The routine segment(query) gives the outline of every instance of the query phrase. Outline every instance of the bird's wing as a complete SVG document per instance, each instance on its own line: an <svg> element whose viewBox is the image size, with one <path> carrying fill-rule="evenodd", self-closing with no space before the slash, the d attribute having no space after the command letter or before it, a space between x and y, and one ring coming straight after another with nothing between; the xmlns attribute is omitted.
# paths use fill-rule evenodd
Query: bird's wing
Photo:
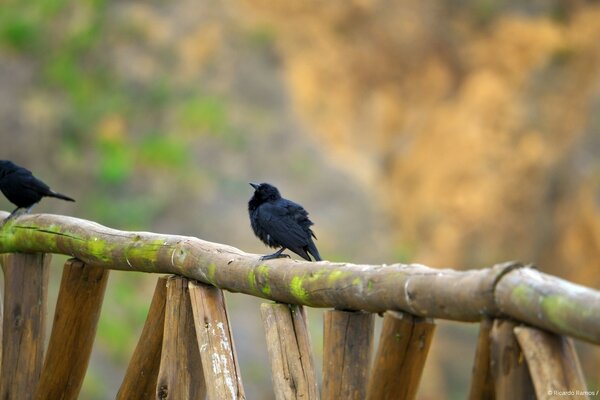
<svg viewBox="0 0 600 400"><path fill-rule="evenodd" d="M310 233L296 219L298 210L294 207L284 203L264 203L259 210L261 217L258 222L264 230L268 232L274 240L283 246L292 250L305 246L309 243Z"/></svg>
<svg viewBox="0 0 600 400"><path fill-rule="evenodd" d="M40 194L45 194L50 192L49 186L31 174L28 170L27 170L17 172L20 175L18 180L25 190L26 189L31 190Z"/></svg>
<svg viewBox="0 0 600 400"><path fill-rule="evenodd" d="M295 219L298 223L308 235L313 237L316 239L315 235L310 228L314 223L308 218L308 213L301 205L286 199L282 199L286 206L292 215L293 214Z"/></svg>

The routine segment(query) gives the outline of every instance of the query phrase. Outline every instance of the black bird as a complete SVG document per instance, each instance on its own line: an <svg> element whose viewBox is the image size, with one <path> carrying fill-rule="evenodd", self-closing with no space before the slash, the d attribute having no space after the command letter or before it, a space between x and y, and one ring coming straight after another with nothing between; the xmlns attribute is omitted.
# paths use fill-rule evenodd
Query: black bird
<svg viewBox="0 0 600 400"><path fill-rule="evenodd" d="M287 248L307 260L311 261L309 254L317 261L322 261L319 253L313 241L316 237L310 228L313 224L308 217L308 213L301 205L281 197L277 188L267 183L256 184L249 183L256 190L248 204L248 209L252 228L256 236L269 247L281 247L277 252L262 257L263 260L290 256L282 253Z"/></svg>
<svg viewBox="0 0 600 400"><path fill-rule="evenodd" d="M21 208L28 208L27 212L44 197L53 197L68 201L75 201L74 199L59 193L53 191L45 183L33 176L31 172L25 168L16 165L12 162L7 160L0 160L0 190L10 202L18 207L10 214L9 218L17 212Z"/></svg>

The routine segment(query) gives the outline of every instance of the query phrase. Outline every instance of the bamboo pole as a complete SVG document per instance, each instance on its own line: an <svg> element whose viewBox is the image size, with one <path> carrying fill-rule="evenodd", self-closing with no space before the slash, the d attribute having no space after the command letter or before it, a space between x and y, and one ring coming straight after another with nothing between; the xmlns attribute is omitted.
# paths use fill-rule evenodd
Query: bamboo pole
<svg viewBox="0 0 600 400"><path fill-rule="evenodd" d="M71 259L66 262L64 267L48 349L39 383L33 397L37 400L49 399L77 399L86 372L94 341L102 303L108 279L109 271L105 269L86 265L79 260Z"/></svg>
<svg viewBox="0 0 600 400"><path fill-rule="evenodd" d="M172 276L167 279L167 291L163 340L161 355L161 360L156 389L156 398L162 400L184 400L203 399L206 394L206 385L202 371L202 365L195 332L193 316L188 287L188 280L178 276Z"/></svg>
<svg viewBox="0 0 600 400"><path fill-rule="evenodd" d="M322 400L349 399L361 400L366 398L373 341L373 333L374 321L373 314L358 312L351 312L336 310L324 312L323 379Z"/></svg>
<svg viewBox="0 0 600 400"><path fill-rule="evenodd" d="M490 334L490 348L491 372L494 383L495 395L495 400L508 400L535 399L535 393L528 368L518 343L513 332L516 325L513 321L495 319Z"/></svg>
<svg viewBox="0 0 600 400"><path fill-rule="evenodd" d="M319 398L309 334L307 327L306 316L301 306L282 304L271 304L263 303L261 307L261 313L266 336L267 345L271 366L274 392L276 400L301 399L311 400Z"/></svg>
<svg viewBox="0 0 600 400"><path fill-rule="evenodd" d="M148 313L148 315L138 342L130 361L124 378L116 398L119 400L128 400L134 398L146 399L153 398L155 395L161 356L163 338L165 314L166 294L166 287L167 277L159 277L157 283Z"/></svg>
<svg viewBox="0 0 600 400"><path fill-rule="evenodd" d="M257 255L248 254L232 247L189 237L114 230L89 221L69 217L44 214L31 214L13 218L0 228L0 252L47 252L71 255L89 264L114 269L177 274L231 291L244 293L286 303L377 312L400 310L417 316L464 321L479 321L482 315L511 317L548 330L600 344L600 319L594 316L600 314L600 292L553 277L515 263L500 264L486 269L463 271L429 268L418 264L360 265L341 263L296 261L284 259L261 261ZM0 212L0 219L8 214Z"/></svg>
<svg viewBox="0 0 600 400"><path fill-rule="evenodd" d="M236 353L223 293L221 289L195 282L189 282L188 284L197 338L205 381L211 383L207 385L208 400L215 400L232 399L230 400L246 399L242 383L242 379Z"/></svg>
<svg viewBox="0 0 600 400"><path fill-rule="evenodd" d="M43 364L45 331L47 307L47 290L50 254L25 254L3 255L0 260L4 271L4 312L2 346L3 350L0 380L0 399L32 399L33 391L39 380Z"/></svg>
<svg viewBox="0 0 600 400"><path fill-rule="evenodd" d="M485 318L481 321L472 374L472 378L468 400L494 400L495 393L490 368L490 333L494 322L490 318Z"/></svg>
<svg viewBox="0 0 600 400"><path fill-rule="evenodd" d="M600 344L600 309L595 308L597 304L590 294L590 289L569 282L553 276L544 274L532 268L523 268L512 271L499 280L496 286L495 297L498 310L503 314L536 327L556 333L575 337ZM587 334L580 334L587 329L592 330Z"/></svg>
<svg viewBox="0 0 600 400"><path fill-rule="evenodd" d="M585 381L574 345L571 339L537 329L523 326L514 328L514 332L527 362L532 379L536 394L538 400L553 399L569 396L569 393L581 399L588 398Z"/></svg>
<svg viewBox="0 0 600 400"><path fill-rule="evenodd" d="M370 377L367 394L367 400L394 400L415 399L420 380L435 329L433 320L416 317L403 313L389 311L384 314L384 321L377 352Z"/></svg>

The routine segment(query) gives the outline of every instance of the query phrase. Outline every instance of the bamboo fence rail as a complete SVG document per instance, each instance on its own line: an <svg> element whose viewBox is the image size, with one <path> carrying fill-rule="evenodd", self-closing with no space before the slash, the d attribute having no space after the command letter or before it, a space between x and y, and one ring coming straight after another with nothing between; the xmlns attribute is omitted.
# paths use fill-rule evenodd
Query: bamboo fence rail
<svg viewBox="0 0 600 400"><path fill-rule="evenodd" d="M118 231L87 220L55 215L39 214L19 216L2 222L0 229L0 260L4 273L4 300L2 305L0 398L75 399L79 394L91 351L110 269L173 275L159 277L146 322L116 399L145 398L168 399L245 399L245 395L222 289L277 301L260 306L276 399L415 399L435 328L435 319L481 322L469 399L551 399L573 391L585 398L589 395L571 337L600 345L600 292L542 273L531 266L512 261L476 270L436 269L417 264L363 265L283 259L262 261L259 255L246 253L236 248L191 237L142 232ZM51 253L72 256L65 265L48 349L44 351L48 266ZM334 309L324 312L324 343L323 384L319 392L304 306ZM384 321L378 348L374 351L373 313L383 314ZM9 214L0 211L0 220Z"/></svg>

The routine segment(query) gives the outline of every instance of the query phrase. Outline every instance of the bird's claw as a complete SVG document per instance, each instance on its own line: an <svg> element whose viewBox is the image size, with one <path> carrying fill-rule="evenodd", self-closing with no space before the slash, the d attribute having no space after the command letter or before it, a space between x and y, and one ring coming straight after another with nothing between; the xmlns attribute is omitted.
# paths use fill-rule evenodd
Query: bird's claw
<svg viewBox="0 0 600 400"><path fill-rule="evenodd" d="M261 257L260 258L261 261L273 259L282 258L290 258L292 257L288 254L280 253L282 254L275 254L265 255Z"/></svg>

